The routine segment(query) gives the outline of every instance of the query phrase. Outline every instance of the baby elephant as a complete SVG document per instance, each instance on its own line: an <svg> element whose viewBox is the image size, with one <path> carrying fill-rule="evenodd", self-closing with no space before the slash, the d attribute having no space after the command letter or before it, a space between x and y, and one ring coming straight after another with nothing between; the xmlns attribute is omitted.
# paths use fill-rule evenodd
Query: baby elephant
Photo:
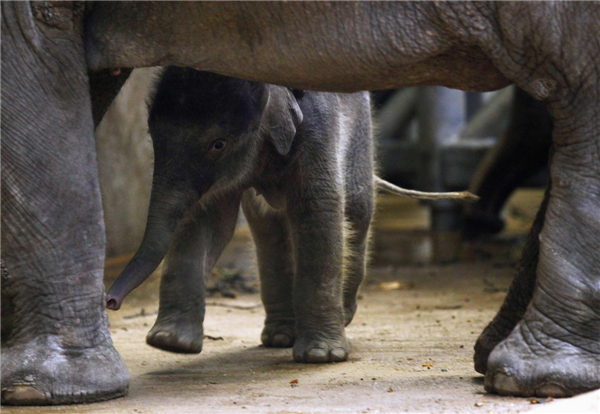
<svg viewBox="0 0 600 414"><path fill-rule="evenodd" d="M163 72L149 111L149 128L155 151L153 185L146 231L140 249L108 292L107 308L118 309L124 297L150 275L166 255L160 290L160 306L157 320L147 337L148 344L168 351L198 353L202 348L205 307L205 279L234 233L240 202L250 226L257 250L262 300L267 314L261 340L266 347L292 347L296 362L334 362L346 360L350 349L343 329L354 317L357 291L365 273L367 236L374 209L373 145L369 96L367 92L344 94L294 91L284 87L252 82L184 68L170 67Z"/></svg>
<svg viewBox="0 0 600 414"><path fill-rule="evenodd" d="M157 321L146 339L150 345L170 351L199 353L202 349L205 287L205 279L234 233L240 202L248 221L256 245L263 303L267 314L261 340L265 346L284 347L293 346L294 359L299 362L329 362L345 360L350 349L343 330L355 314L357 290L364 276L367 235L374 209L373 150L369 93L341 94L293 91L288 88L242 80L185 68L169 67L164 72L155 92L149 113L149 127L155 154L153 184L146 232L139 250L106 296L108 308L118 309L124 297L153 271L166 255L160 290L160 306Z"/></svg>

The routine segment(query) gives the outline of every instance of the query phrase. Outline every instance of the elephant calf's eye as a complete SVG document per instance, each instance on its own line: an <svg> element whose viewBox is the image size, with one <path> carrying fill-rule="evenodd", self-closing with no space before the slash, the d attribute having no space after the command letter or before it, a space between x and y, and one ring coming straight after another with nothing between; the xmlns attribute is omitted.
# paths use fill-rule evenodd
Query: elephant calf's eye
<svg viewBox="0 0 600 414"><path fill-rule="evenodd" d="M217 140L213 142L211 149L211 151L221 151L226 147L227 143L226 141L222 140Z"/></svg>

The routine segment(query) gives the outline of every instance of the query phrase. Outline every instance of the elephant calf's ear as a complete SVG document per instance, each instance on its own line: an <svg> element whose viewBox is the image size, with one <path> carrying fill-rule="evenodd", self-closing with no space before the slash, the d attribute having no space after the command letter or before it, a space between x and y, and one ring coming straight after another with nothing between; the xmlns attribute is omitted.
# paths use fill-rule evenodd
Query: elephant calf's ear
<svg viewBox="0 0 600 414"><path fill-rule="evenodd" d="M290 150L295 135L298 127L302 122L303 118L303 114L294 95L290 92L288 88L278 87L273 87L269 96L269 100L266 106L265 111L266 132L270 137L278 153L285 156Z"/></svg>

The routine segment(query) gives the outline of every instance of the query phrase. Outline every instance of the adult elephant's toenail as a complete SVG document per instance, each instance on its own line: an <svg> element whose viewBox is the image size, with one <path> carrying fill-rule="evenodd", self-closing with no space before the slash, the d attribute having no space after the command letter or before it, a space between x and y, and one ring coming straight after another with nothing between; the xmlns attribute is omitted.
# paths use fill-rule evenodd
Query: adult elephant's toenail
<svg viewBox="0 0 600 414"><path fill-rule="evenodd" d="M521 391L519 386L515 378L503 372L496 372L493 377L493 391L494 391L501 395L520 395Z"/></svg>
<svg viewBox="0 0 600 414"><path fill-rule="evenodd" d="M554 397L552 398L568 397L572 395L573 393L566 392L562 387L555 383L546 383L536 388L535 395L539 397Z"/></svg>
<svg viewBox="0 0 600 414"><path fill-rule="evenodd" d="M331 352L331 358L332 362L341 362L346 360L347 358L347 352L342 348L334 348Z"/></svg>
<svg viewBox="0 0 600 414"><path fill-rule="evenodd" d="M46 395L35 388L31 385L14 385L2 391L2 404L17 405L42 405L47 404L49 400Z"/></svg>

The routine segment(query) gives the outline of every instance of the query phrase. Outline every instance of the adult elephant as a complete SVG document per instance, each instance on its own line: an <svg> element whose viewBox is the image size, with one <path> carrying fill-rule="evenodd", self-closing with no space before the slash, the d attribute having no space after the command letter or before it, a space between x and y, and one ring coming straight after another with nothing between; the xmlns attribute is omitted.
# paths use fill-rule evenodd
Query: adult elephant
<svg viewBox="0 0 600 414"><path fill-rule="evenodd" d="M109 337L103 303L102 269L104 254L104 234L94 146L92 110L101 115L119 86L120 78L108 82L101 76L93 76L92 105L87 70L172 64L300 88L339 91L393 88L414 85L441 85L473 91L493 90L514 83L538 100L546 100L554 122L551 186L527 248L525 265L508 296L508 316L497 320L498 335L487 335L476 356L481 370L486 372L485 389L503 394L565 396L600 387L600 217L597 200L600 193L600 83L600 41L598 37L599 3L407 3L403 2L299 3L46 3L2 3L2 214L3 306L7 311L2 357L2 399L5 404L38 404L88 402L120 396L127 391L129 376Z"/></svg>

